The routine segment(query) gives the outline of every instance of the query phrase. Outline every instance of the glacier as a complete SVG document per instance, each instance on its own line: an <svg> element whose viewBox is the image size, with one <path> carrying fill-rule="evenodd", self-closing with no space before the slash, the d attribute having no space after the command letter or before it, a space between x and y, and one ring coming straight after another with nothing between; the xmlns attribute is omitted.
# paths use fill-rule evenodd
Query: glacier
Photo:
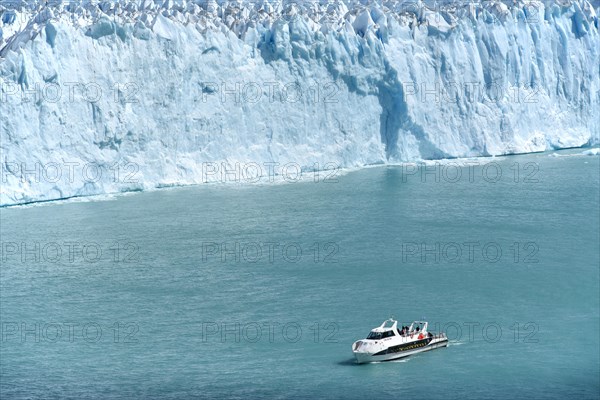
<svg viewBox="0 0 600 400"><path fill-rule="evenodd" d="M319 0L206 1L202 0L29 1L17 0L0 2L0 149L2 168L0 206L66 198L220 181L242 166L269 166L276 169L289 164L305 172L331 166L350 168L409 161L504 155L574 147L591 147L600 144L600 64L598 3L584 0L492 1Z"/></svg>

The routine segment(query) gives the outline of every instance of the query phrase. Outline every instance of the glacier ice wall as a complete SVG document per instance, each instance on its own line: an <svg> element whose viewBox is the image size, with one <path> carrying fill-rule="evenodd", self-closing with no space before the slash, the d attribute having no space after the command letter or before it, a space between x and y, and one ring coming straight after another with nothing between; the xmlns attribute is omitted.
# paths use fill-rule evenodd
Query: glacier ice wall
<svg viewBox="0 0 600 400"><path fill-rule="evenodd" d="M0 148L2 163L0 205L222 180L214 165L291 164L307 170L331 165L347 167L412 160L511 154L599 144L600 62L598 19L593 5L586 1L525 1L435 2L324 0L317 2L285 1L154 1L144 0L52 2L16 2L0 4Z"/></svg>

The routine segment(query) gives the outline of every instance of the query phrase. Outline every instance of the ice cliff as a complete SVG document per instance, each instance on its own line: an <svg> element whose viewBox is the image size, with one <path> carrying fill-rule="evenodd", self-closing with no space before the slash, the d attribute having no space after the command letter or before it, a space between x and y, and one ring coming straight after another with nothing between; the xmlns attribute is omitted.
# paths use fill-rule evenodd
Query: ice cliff
<svg viewBox="0 0 600 400"><path fill-rule="evenodd" d="M284 165L292 163L306 170L328 166L353 167L410 160L511 154L599 144L600 124L600 65L598 3L583 1L363 1L353 0L289 1L148 1L48 1L0 1L0 147L2 167L0 205L222 180L218 165Z"/></svg>

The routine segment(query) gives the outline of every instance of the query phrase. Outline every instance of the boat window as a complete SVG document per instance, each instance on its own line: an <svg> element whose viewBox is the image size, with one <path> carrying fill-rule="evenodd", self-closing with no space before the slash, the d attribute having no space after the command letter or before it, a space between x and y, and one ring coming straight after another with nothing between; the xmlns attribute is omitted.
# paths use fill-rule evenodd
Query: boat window
<svg viewBox="0 0 600 400"><path fill-rule="evenodd" d="M367 335L367 339L381 339L382 337L382 333L378 332L370 332L368 336Z"/></svg>
<svg viewBox="0 0 600 400"><path fill-rule="evenodd" d="M394 334L393 330L391 330L389 331L383 332L382 338L385 338L394 336Z"/></svg>
<svg viewBox="0 0 600 400"><path fill-rule="evenodd" d="M370 332L370 333L367 337L367 339L376 339L374 340L382 339L394 336L395 335L393 330L388 330L390 331L380 332Z"/></svg>

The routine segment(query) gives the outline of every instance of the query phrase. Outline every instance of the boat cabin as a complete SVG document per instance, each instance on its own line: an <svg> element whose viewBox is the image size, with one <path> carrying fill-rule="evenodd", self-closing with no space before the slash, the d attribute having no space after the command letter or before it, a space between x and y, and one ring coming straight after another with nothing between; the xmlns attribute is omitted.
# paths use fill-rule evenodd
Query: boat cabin
<svg viewBox="0 0 600 400"><path fill-rule="evenodd" d="M379 327L372 329L366 339L374 340L378 340L396 336L402 337L418 333L426 334L428 325L428 323L423 321L415 321L408 327L398 328L398 322L392 319L390 319L383 322Z"/></svg>

